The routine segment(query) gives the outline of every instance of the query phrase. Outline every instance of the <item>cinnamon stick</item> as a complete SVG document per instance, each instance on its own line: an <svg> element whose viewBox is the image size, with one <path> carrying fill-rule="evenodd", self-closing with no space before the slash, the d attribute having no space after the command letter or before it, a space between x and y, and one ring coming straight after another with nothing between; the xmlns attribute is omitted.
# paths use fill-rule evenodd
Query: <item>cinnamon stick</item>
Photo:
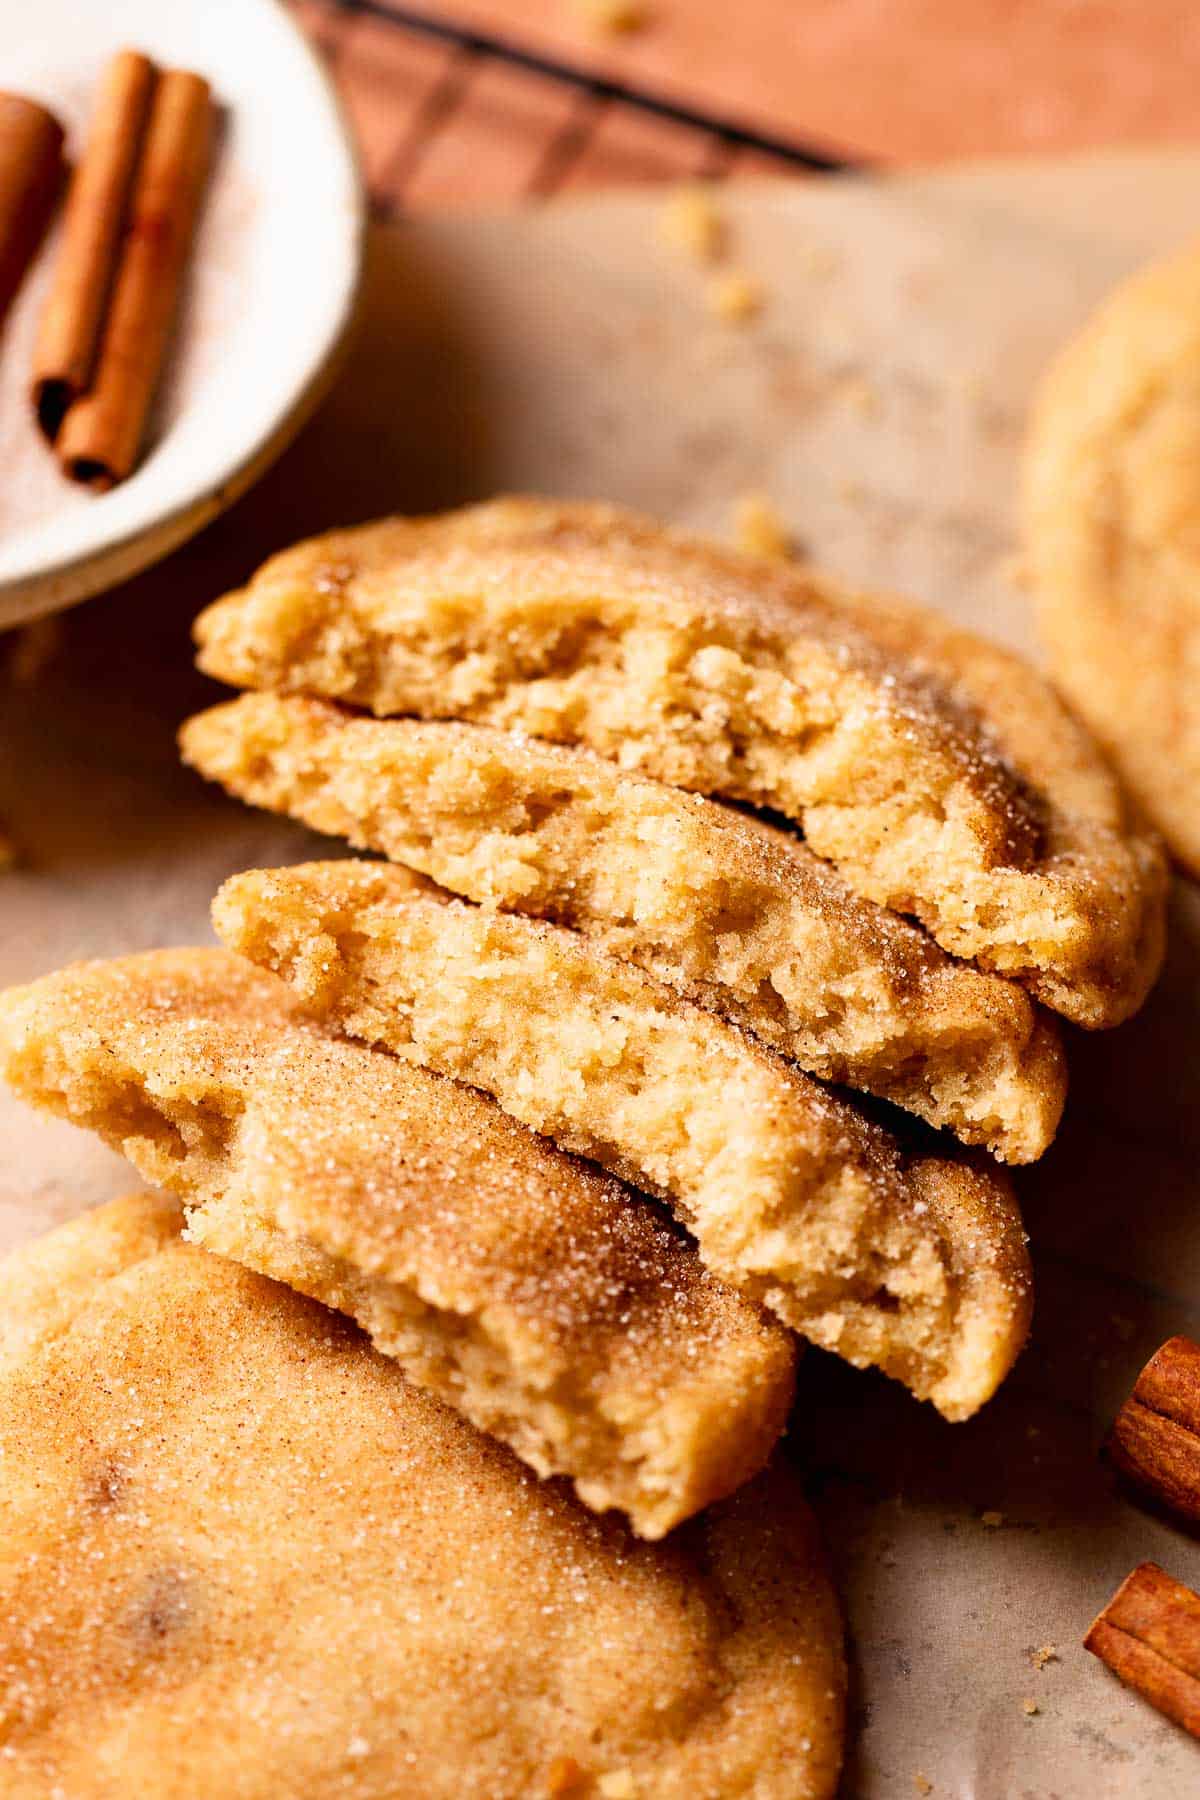
<svg viewBox="0 0 1200 1800"><path fill-rule="evenodd" d="M209 159L213 111L208 83L190 72L164 71L156 86L92 384L67 410L56 444L62 467L73 478L101 490L130 474L139 453L151 401L158 383L193 233Z"/></svg>
<svg viewBox="0 0 1200 1800"><path fill-rule="evenodd" d="M63 127L49 111L25 97L0 93L0 320L5 315L45 229L62 177Z"/></svg>
<svg viewBox="0 0 1200 1800"><path fill-rule="evenodd" d="M1158 1565L1146 1561L1132 1571L1084 1637L1084 1647L1100 1658L1121 1681L1134 1689L1159 1710L1194 1736L1200 1736L1200 1596L1168 1576Z"/></svg>
<svg viewBox="0 0 1200 1800"><path fill-rule="evenodd" d="M1115 1418L1106 1448L1110 1462L1122 1477L1165 1509L1194 1525L1200 1526L1200 1345L1180 1335L1167 1341L1141 1371L1131 1395Z"/></svg>
<svg viewBox="0 0 1200 1800"><path fill-rule="evenodd" d="M143 55L126 49L110 61L98 95L84 151L71 180L54 283L43 315L34 356L32 401L44 435L53 443L68 407L90 384L103 315L110 293L120 239L157 77L155 66Z"/></svg>

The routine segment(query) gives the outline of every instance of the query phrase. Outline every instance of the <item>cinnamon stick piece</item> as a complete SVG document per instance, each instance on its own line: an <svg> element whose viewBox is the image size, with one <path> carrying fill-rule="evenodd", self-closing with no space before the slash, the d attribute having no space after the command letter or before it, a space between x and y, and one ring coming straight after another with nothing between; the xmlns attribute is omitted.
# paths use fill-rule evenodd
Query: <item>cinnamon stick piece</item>
<svg viewBox="0 0 1200 1800"><path fill-rule="evenodd" d="M92 385L66 412L57 441L58 456L68 476L101 490L130 474L139 453L151 401L158 383L209 161L213 112L209 85L195 73L164 71L156 87Z"/></svg>
<svg viewBox="0 0 1200 1800"><path fill-rule="evenodd" d="M1110 1670L1173 1721L1200 1738L1200 1596L1170 1577L1156 1564L1146 1561L1133 1570L1089 1629L1083 1646L1102 1660Z"/></svg>
<svg viewBox="0 0 1200 1800"><path fill-rule="evenodd" d="M1179 1335L1167 1341L1141 1371L1131 1395L1115 1418L1106 1448L1110 1462L1120 1475L1163 1507L1192 1524L1200 1527L1200 1345Z"/></svg>
<svg viewBox="0 0 1200 1800"><path fill-rule="evenodd" d="M62 177L63 127L49 111L25 97L0 93L0 320L5 315L45 229Z"/></svg>
<svg viewBox="0 0 1200 1800"><path fill-rule="evenodd" d="M33 399L38 422L45 436L53 443L68 407L89 386L104 312L110 292L120 239L157 76L155 67L144 55L128 50L118 53L108 65L98 95L84 151L71 180L54 283L41 322L33 365Z"/></svg>

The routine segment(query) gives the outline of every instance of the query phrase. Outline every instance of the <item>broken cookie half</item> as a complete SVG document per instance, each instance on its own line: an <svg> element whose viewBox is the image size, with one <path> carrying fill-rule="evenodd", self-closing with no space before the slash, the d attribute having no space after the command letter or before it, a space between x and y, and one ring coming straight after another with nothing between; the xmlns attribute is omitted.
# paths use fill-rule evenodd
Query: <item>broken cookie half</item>
<svg viewBox="0 0 1200 1800"><path fill-rule="evenodd" d="M845 1677L840 1619L817 1534L796 1479L782 1462L658 1546L637 1542L618 1518L595 1519L560 1484L537 1481L509 1452L412 1384L348 1322L286 1287L182 1241L163 1201L142 1197L116 1201L0 1264L8 1354L0 1367L0 1709L5 1800L228 1797L232 1800L363 1800L625 1794L677 1800L752 1792L763 1800L832 1800L840 1765ZM221 1150L173 1089L184 1166ZM129 1089L125 1126L141 1130L150 1103ZM168 1156L166 1121L152 1129Z"/></svg>
<svg viewBox="0 0 1200 1800"><path fill-rule="evenodd" d="M0 997L0 1069L23 1098L98 1132L148 1178L183 1198L192 1238L350 1314L417 1381L509 1444L541 1474L567 1473L589 1506L624 1509L642 1535L653 1538L748 1479L765 1461L786 1419L793 1386L794 1340L754 1305L717 1281L647 1201L535 1137L480 1095L374 1049L336 1041L307 1019L282 983L222 949L161 951L68 969Z"/></svg>
<svg viewBox="0 0 1200 1800"><path fill-rule="evenodd" d="M1020 986L949 957L922 929L862 898L798 839L713 802L623 770L597 755L475 725L366 718L330 703L272 693L250 693L187 720L179 736L185 760L238 796L405 863L469 899L574 927L604 951L637 963L693 1001L749 1030L813 1074L874 1093L1010 1162L1034 1161L1047 1148L1061 1116L1066 1086L1065 1060L1056 1026Z"/></svg>
<svg viewBox="0 0 1200 1800"><path fill-rule="evenodd" d="M1089 738L1033 669L923 610L849 593L809 572L741 555L612 507L514 499L429 519L396 519L316 538L269 560L245 589L211 605L195 624L202 669L236 685L326 696L376 713L476 721L587 748L676 786L769 808L799 823L811 848L869 900L919 918L947 951L1022 981L1049 1006L1086 1026L1112 1025L1139 1006L1162 958L1165 874L1158 843L1128 820L1119 789Z"/></svg>
<svg viewBox="0 0 1200 1800"><path fill-rule="evenodd" d="M708 1267L810 1339L859 1365L878 1365L951 1418L966 1418L990 1396L1022 1346L1030 1314L1030 1271L1019 1212L1006 1179L991 1166L905 1151L887 1131L731 1025L687 1002L636 966L610 957L563 927L467 905L409 872L383 864L340 862L235 876L213 905L216 928L228 946L286 978L306 1007L327 1024L487 1091L515 1118L665 1199L694 1234Z"/></svg>

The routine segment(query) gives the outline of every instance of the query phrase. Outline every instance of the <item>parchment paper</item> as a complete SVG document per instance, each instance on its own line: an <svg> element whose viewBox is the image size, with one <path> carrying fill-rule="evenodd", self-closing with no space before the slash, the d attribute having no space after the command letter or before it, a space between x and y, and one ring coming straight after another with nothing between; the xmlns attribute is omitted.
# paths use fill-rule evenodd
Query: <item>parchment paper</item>
<svg viewBox="0 0 1200 1800"><path fill-rule="evenodd" d="M1010 554L1016 447L1031 380L1052 350L1119 273L1192 229L1200 156L985 168L892 181L763 186L732 197L736 261L767 284L763 318L738 330L706 315L703 276L659 244L654 200L619 198L500 218L427 220L377 231L359 342L343 380L314 424L249 500L155 573L68 616L40 674L0 677L0 813L29 865L0 878L0 983L25 979L75 957L206 939L210 893L235 868L329 853L328 843L227 802L177 766L172 736L179 718L217 693L190 670L187 624L196 607L296 535L391 508L422 509L513 487L610 497L721 530L740 491L768 491L810 551L847 576L917 594L1023 648L1032 641ZM1112 1494L1095 1452L1144 1358L1173 1330L1200 1335L1200 1070L1200 901L1179 886L1168 972L1141 1018L1114 1035L1073 1039L1073 1092L1059 1144L1019 1183L1034 1243L1039 1299L1034 1339L1000 1397L968 1426L948 1427L893 1386L814 1354L805 1359L792 1436L808 1464L847 1602L854 1670L853 1723L844 1793L873 1800L926 1791L967 1800L1126 1800L1200 1793L1200 1749L1114 1682L1080 1647L1080 1635L1127 1570L1146 1556L1200 1588L1200 1551ZM133 1183L122 1165L84 1136L34 1119L0 1095L0 1243L12 1244ZM1058 1657L1035 1669L1027 1653L1052 1645Z"/></svg>

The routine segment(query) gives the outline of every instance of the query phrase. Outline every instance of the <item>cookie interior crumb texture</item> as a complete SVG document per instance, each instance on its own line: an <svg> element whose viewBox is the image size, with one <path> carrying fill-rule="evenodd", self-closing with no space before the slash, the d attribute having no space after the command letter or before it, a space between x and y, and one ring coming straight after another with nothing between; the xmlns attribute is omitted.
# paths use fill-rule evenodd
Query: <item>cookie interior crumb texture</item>
<svg viewBox="0 0 1200 1800"><path fill-rule="evenodd" d="M693 1001L746 1028L814 1074L880 1095L1010 1162L1033 1161L1053 1138L1065 1098L1066 1066L1056 1027L1019 986L952 959L919 928L863 899L794 837L718 804L624 771L600 757L479 726L363 718L329 703L263 692L247 695L188 720L180 735L184 758L234 794L411 866L468 899L569 925L615 956L636 962Z"/></svg>
<svg viewBox="0 0 1200 1800"><path fill-rule="evenodd" d="M634 966L609 958L564 928L484 910L447 897L407 871L379 864L340 862L233 877L214 904L214 923L230 947L283 975L323 1022L492 1093L511 1115L666 1200L693 1231L708 1266L809 1338L860 1365L878 1365L953 1418L967 1416L989 1397L1023 1343L1029 1313L1030 1271L1016 1204L1001 1174L920 1155L905 1157L888 1134L741 1032L690 1005Z"/></svg>
<svg viewBox="0 0 1200 1800"><path fill-rule="evenodd" d="M550 1792L553 1771L576 1770L584 1794L615 1774L662 1800L831 1800L840 1763L844 1680L840 1622L814 1527L794 1478L781 1464L659 1545L639 1544L618 1520L592 1517L557 1483L539 1482L507 1451L415 1387L346 1320L234 1263L164 1235L161 1201L121 1200L0 1268L24 1352L0 1370L0 1694L5 1800L112 1800L116 1795L243 1800L461 1799L524 1800ZM41 1278L49 1265L62 1272L72 1305L62 1308Z"/></svg>
<svg viewBox="0 0 1200 1800"><path fill-rule="evenodd" d="M585 747L674 785L768 807L801 824L812 851L837 865L851 886L880 905L919 917L946 950L1023 981L1050 1006L1086 1026L1111 1025L1138 1007L1162 959L1165 872L1158 844L1129 825L1119 789L1088 738L1033 669L918 607L851 594L811 573L693 539L612 507L510 499L427 520L391 520L317 538L270 559L246 588L209 607L196 623L202 668L237 685L317 694L376 712L472 720Z"/></svg>
<svg viewBox="0 0 1200 1800"><path fill-rule="evenodd" d="M335 1042L304 1019L285 986L224 950L158 951L109 963L84 964L0 997L0 1069L24 1098L99 1132L146 1176L186 1202L190 1236L355 1317L416 1381L513 1446L540 1474L567 1473L589 1506L622 1508L649 1538L739 1485L763 1465L785 1421L793 1384L794 1343L784 1329L713 1277L648 1203L535 1137L478 1094L364 1046Z"/></svg>
<svg viewBox="0 0 1200 1800"><path fill-rule="evenodd" d="M1113 758L1132 791L1190 874L1200 877L1200 398L1200 241L1166 261L1139 271L1115 292L1060 355L1041 384L1031 417L1024 469L1025 531L1038 626L1058 682Z"/></svg>

